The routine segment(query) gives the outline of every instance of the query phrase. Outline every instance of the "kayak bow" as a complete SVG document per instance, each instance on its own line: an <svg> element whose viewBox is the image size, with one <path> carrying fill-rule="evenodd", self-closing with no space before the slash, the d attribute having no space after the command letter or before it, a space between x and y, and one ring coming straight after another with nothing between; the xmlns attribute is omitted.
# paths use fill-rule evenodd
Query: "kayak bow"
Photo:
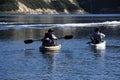
<svg viewBox="0 0 120 80"><path fill-rule="evenodd" d="M40 50L43 51L57 51L61 49L61 45L60 44L53 46L42 46L44 45L40 46Z"/></svg>

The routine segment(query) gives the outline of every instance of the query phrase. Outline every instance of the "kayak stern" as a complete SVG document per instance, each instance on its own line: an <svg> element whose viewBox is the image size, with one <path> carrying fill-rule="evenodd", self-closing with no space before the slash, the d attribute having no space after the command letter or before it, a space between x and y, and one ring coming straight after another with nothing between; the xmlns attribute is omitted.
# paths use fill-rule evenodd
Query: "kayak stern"
<svg viewBox="0 0 120 80"><path fill-rule="evenodd" d="M102 50L106 49L106 41L102 41L104 42L101 42L97 44L90 43L90 45L94 48L98 50Z"/></svg>

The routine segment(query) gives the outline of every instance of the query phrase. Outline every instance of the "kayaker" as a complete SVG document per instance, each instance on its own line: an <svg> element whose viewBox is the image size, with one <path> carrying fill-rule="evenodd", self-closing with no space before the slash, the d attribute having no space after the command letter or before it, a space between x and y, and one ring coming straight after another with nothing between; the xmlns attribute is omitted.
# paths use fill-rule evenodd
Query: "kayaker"
<svg viewBox="0 0 120 80"><path fill-rule="evenodd" d="M43 41L42 45L47 46L51 46L55 45L55 40L59 39L54 35L54 30L53 29L49 29L47 33L46 32L42 40L42 43Z"/></svg>
<svg viewBox="0 0 120 80"><path fill-rule="evenodd" d="M91 42L95 44L97 44L103 41L103 38L105 38L105 34L102 33L99 28L95 28L94 32L90 35Z"/></svg>

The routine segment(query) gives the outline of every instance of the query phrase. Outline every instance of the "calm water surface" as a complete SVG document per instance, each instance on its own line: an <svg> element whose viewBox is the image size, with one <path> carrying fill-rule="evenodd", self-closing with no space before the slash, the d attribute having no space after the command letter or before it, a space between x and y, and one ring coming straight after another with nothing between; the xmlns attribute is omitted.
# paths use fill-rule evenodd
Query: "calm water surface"
<svg viewBox="0 0 120 80"><path fill-rule="evenodd" d="M95 23L84 23L76 24L78 23L72 24L71 23L73 20L73 18L71 18L70 23L68 21L65 22L69 23L67 26L64 22L59 22L59 24L54 24L52 23L48 24L49 22L46 24L39 23L30 24L25 22L25 24L19 24L19 21L18 24L12 24L15 22L10 22L6 21L10 18L6 18L5 22L2 19L0 26L0 76L0 80L119 80L120 78L120 40L120 34L119 21L115 22L115 21ZM30 44L24 44L24 40L29 39L40 39L47 30L51 27L55 29L55 33L58 37L62 37L66 35L73 35L74 37L75 38L69 40L61 39L57 41L57 42L61 44L62 46L61 50L56 52L43 52L39 51L39 48L41 44L41 42L37 41ZM107 45L106 50L97 51L92 49L91 48L87 43L89 40L89 35L97 25L97 27L99 26L103 30L102 32L106 34L106 36L105 40L107 41ZM78 21L74 20L74 22ZM50 20L53 19L52 17Z"/></svg>

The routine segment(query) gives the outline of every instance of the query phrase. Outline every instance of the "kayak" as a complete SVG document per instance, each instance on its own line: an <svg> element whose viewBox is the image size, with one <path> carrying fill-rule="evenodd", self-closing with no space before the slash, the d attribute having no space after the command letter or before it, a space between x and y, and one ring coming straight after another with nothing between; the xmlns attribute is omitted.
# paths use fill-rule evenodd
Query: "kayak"
<svg viewBox="0 0 120 80"><path fill-rule="evenodd" d="M61 44L58 44L54 46L42 46L44 45L40 46L40 50L43 51L57 51L61 49Z"/></svg>
<svg viewBox="0 0 120 80"><path fill-rule="evenodd" d="M102 50L106 49L106 41L103 41L97 44L90 43L90 45L94 48L98 50Z"/></svg>

